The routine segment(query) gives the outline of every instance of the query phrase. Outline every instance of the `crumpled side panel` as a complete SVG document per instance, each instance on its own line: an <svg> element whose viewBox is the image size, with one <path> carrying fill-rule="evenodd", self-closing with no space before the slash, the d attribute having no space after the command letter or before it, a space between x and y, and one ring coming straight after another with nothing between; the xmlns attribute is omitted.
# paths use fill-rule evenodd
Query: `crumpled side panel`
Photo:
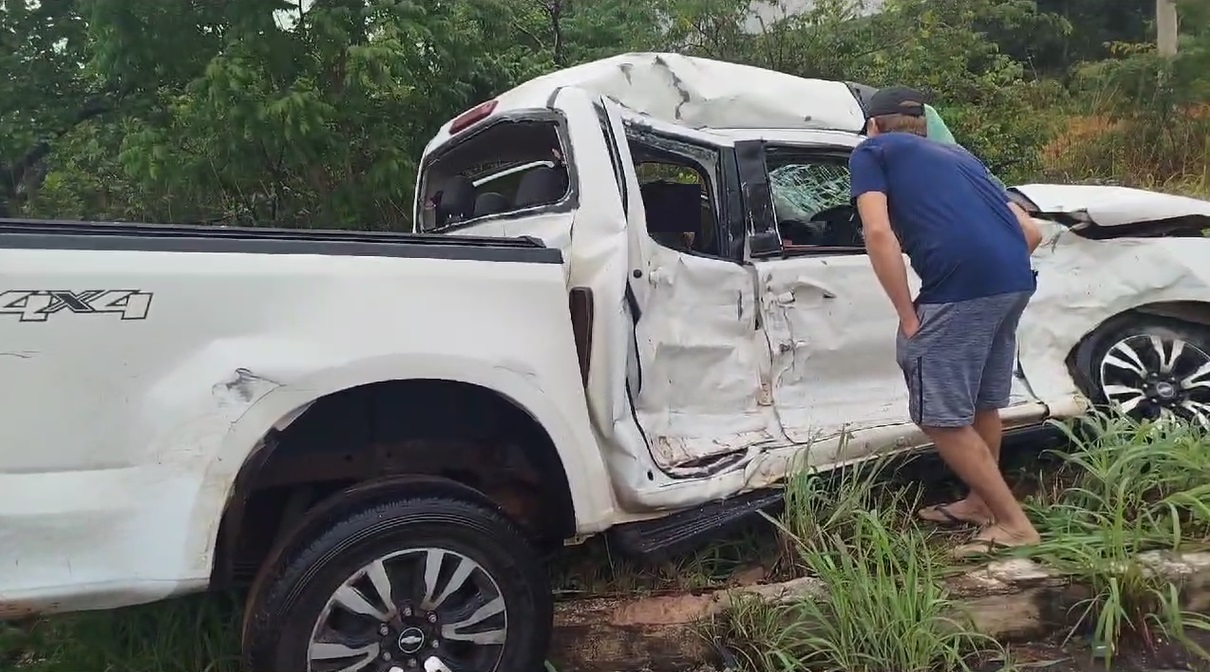
<svg viewBox="0 0 1210 672"><path fill-rule="evenodd" d="M1034 255L1034 265L1038 272L1038 289L1023 316L1018 332L1021 365L1032 389L1044 401L1066 398L1078 391L1065 360L1083 338L1111 317L1148 304L1173 301L1210 302L1210 239L1120 239L1100 241L1085 239L1057 224L1041 221L1044 228L1044 241Z"/></svg>
<svg viewBox="0 0 1210 672"><path fill-rule="evenodd" d="M678 253L652 244L652 266L649 273L650 293L637 333L642 371L642 388L636 400L637 413L658 464L666 470L693 465L775 440L776 422L768 402L762 403L761 370L767 368L768 350L762 334L755 330L755 302L753 281L749 270L733 263Z"/></svg>

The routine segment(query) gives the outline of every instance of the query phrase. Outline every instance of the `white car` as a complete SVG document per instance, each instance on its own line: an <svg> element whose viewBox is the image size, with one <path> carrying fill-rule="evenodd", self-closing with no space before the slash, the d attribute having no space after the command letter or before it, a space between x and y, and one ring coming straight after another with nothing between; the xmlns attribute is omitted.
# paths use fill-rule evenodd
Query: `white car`
<svg viewBox="0 0 1210 672"><path fill-rule="evenodd" d="M587 241L602 266L632 270L625 287L627 311L635 330L625 382L648 443L625 451L630 461L648 450L661 469L678 476L701 474L729 461L762 463L786 444L810 445L809 461L822 466L922 440L906 420L905 390L893 358L895 316L872 273L848 190L847 153L863 139L862 85L806 79L740 65L670 54L624 54L553 73L505 93L443 128L427 149L417 202L440 191L446 175L474 173L474 166L458 163L457 152L473 153L476 142L490 145L498 166L538 158L532 144L516 140L534 123L524 119L540 103L548 113L576 178L558 206L534 208L522 200L503 212L480 213L468 208L453 220L418 211L417 230L536 236L573 254L585 236L626 236L627 247ZM1014 406L1003 413L1017 426L1079 413L1086 399L1117 404L1147 418L1167 412L1203 424L1210 423L1210 259L1210 202L1117 186L1029 185L1011 187L1009 195L1038 220L1047 238L1033 257L1040 285L1019 329L1020 368ZM675 173L674 181L697 183L704 198L700 217L692 217L688 188L644 181ZM573 284L596 282L593 271L573 264ZM686 192L681 202L662 192Z"/></svg>
<svg viewBox="0 0 1210 672"><path fill-rule="evenodd" d="M847 191L847 154L861 139L862 109L850 86L669 54L629 54L538 77L445 123L424 152L416 194L417 235L0 221L0 378L7 392L0 423L0 618L128 605L231 584L250 584L243 638L248 672L470 668L490 672L537 669L547 646L552 608L539 551L608 531L626 552L653 557L697 545L781 498L775 486L805 464L825 469L881 453L928 446L908 417L904 384L894 361L895 316L872 273ZM1005 424L1023 434L1084 412L1091 397L1143 414L1163 409L1204 423L1210 386L1210 250L1200 231L1210 225L1210 203L1122 188L1025 185L1011 192L1045 227L1047 239L1034 255L1040 287L1020 327L1020 367Z"/></svg>

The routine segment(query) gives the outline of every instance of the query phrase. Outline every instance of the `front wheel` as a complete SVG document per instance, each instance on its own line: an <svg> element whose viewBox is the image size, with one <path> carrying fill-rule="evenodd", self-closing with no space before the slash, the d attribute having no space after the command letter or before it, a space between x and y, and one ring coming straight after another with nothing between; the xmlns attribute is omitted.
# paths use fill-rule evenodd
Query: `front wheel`
<svg viewBox="0 0 1210 672"><path fill-rule="evenodd" d="M1173 417L1210 429L1210 329L1164 318L1140 317L1118 325L1097 338L1087 361L1085 375L1092 389L1086 391L1095 401L1117 407L1134 418L1152 420Z"/></svg>
<svg viewBox="0 0 1210 672"><path fill-rule="evenodd" d="M245 638L245 668L252 672L382 672L415 670L461 672L527 672L540 669L548 646L553 612L549 587L542 563L516 527L498 511L460 500L425 497L379 505L347 517L277 567L266 568L268 585L252 603Z"/></svg>

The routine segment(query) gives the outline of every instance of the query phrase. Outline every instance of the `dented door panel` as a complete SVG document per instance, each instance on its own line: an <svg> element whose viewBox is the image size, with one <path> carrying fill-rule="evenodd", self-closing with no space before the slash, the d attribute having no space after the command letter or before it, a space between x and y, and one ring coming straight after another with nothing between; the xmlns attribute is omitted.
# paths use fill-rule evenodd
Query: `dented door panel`
<svg viewBox="0 0 1210 672"><path fill-rule="evenodd" d="M762 386L768 370L768 347L757 325L756 287L752 268L733 260L677 251L659 244L650 236L637 181L632 185L630 243L635 264L629 279L634 299L635 322L633 359L628 378L634 409L657 467L669 478L693 478L743 466L747 457L770 446L788 445L775 418L767 388ZM629 122L628 142L676 153L677 146L699 161L708 161L716 214L727 222L731 195L726 195L726 161L732 161L730 140L633 114L607 99L613 117ZM736 208L736 223L742 218L742 211Z"/></svg>
<svg viewBox="0 0 1210 672"><path fill-rule="evenodd" d="M770 183L774 218L779 229L785 227L795 241L783 241L783 254L798 256L757 261L761 308L768 334L772 365L770 383L773 401L785 435L797 443L824 442L846 452L877 450L879 446L834 441L850 433L879 428L900 427L899 438L908 441L916 433L908 414L906 385L894 351L898 320L861 245L860 225L848 195L847 151L765 140L761 146L763 158L759 166ZM1034 400L1022 378L1015 380L1013 396L1014 405ZM905 256L910 292L918 294L920 283ZM853 459L861 454L842 454L835 459ZM812 455L816 463L834 461Z"/></svg>
<svg viewBox="0 0 1210 672"><path fill-rule="evenodd" d="M772 396L784 433L795 442L807 443L834 438L843 433L896 425L903 426L905 435L915 431L908 414L906 385L895 357L895 337L899 319L882 290L867 256L860 254L841 255L793 258L757 263L762 289L761 303L772 356ZM1013 381L1012 407L1037 403L1024 378L1018 374ZM908 280L912 293L917 294L921 281L908 267ZM859 455L844 454L837 459L850 459Z"/></svg>
<svg viewBox="0 0 1210 672"><path fill-rule="evenodd" d="M895 336L898 318L881 290L867 257L859 254L842 255L792 258L757 263L762 292L761 303L772 356L772 398L784 432L796 443L808 443L838 436L843 431L909 423L906 388L895 358ZM918 280L911 278L913 292L919 288Z"/></svg>
<svg viewBox="0 0 1210 672"><path fill-rule="evenodd" d="M647 251L647 302L637 326L638 357L642 372L640 389L635 400L636 412L651 444L653 455L661 468L673 472L683 469L696 471L725 456L757 447L782 443L768 395L761 385L762 371L768 369L768 351L762 334L756 330L756 304L751 269L738 264L680 253L652 244Z"/></svg>

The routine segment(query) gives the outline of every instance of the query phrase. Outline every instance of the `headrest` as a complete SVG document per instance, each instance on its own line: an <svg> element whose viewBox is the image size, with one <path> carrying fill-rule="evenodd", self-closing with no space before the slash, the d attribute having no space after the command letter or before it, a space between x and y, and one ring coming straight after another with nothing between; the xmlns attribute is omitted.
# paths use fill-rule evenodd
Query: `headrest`
<svg viewBox="0 0 1210 672"><path fill-rule="evenodd" d="M641 186L641 194L646 214L648 233L700 233L702 216L701 187L696 184L686 184L663 181L653 181Z"/></svg>
<svg viewBox="0 0 1210 672"><path fill-rule="evenodd" d="M520 181L514 200L514 206L518 208L532 207L537 205L554 203L561 199L568 189L568 175L565 167L556 167L540 167L526 173Z"/></svg>
<svg viewBox="0 0 1210 672"><path fill-rule="evenodd" d="M477 217L494 214L506 211L510 208L510 204L507 198L501 194L496 192L486 192L476 197L474 208L474 216Z"/></svg>
<svg viewBox="0 0 1210 672"><path fill-rule="evenodd" d="M470 179L461 175L455 175L447 180L436 196L435 218L437 226L443 226L470 218L473 212L474 204L474 185Z"/></svg>

